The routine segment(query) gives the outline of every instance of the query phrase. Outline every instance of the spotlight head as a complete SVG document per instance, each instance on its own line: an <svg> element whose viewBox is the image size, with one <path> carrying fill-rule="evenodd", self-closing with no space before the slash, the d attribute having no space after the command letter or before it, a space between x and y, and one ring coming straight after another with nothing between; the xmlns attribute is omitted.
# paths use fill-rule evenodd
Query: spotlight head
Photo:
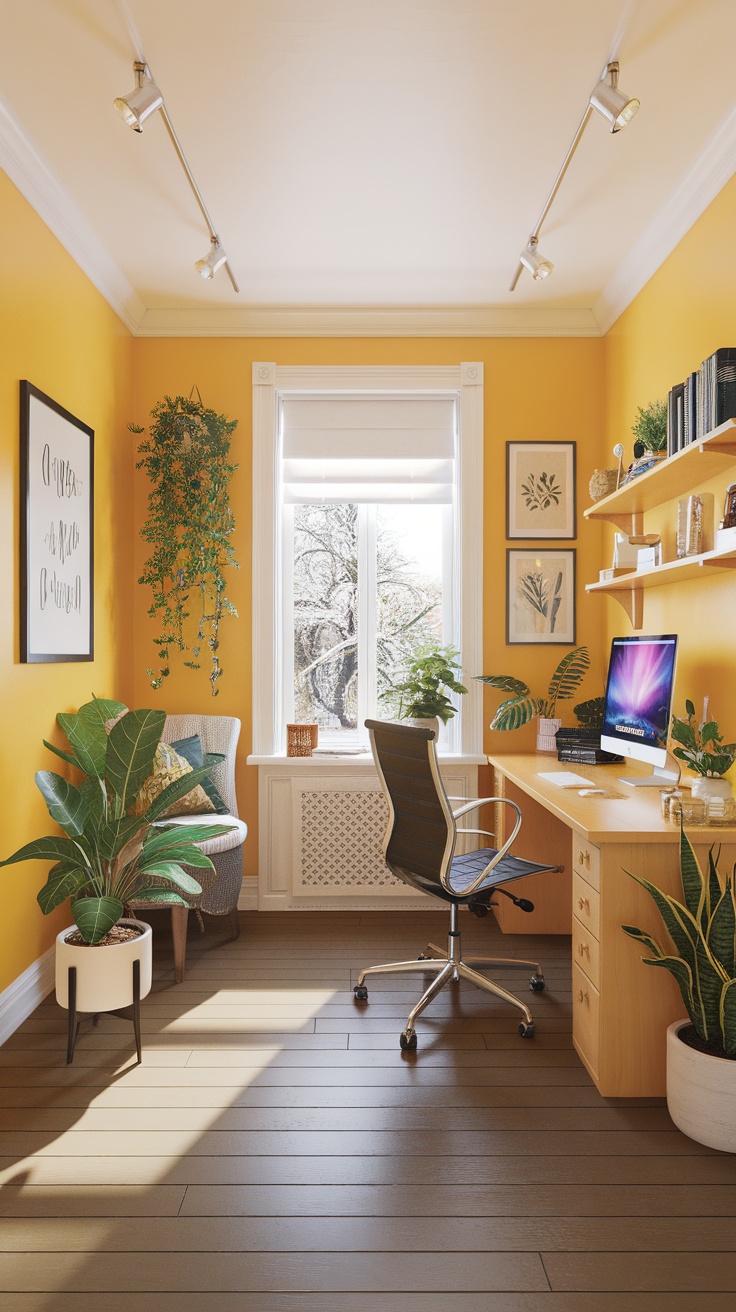
<svg viewBox="0 0 736 1312"><path fill-rule="evenodd" d="M520 262L531 274L535 281L542 281L553 271L554 265L538 253L536 240L531 240L519 256Z"/></svg>
<svg viewBox="0 0 736 1312"><path fill-rule="evenodd" d="M610 131L615 134L628 124L640 108L640 100L626 96L618 87L618 78L619 66L617 61L608 64L607 75L594 87L589 100L590 106L602 114L610 124Z"/></svg>
<svg viewBox="0 0 736 1312"><path fill-rule="evenodd" d="M220 244L219 240L215 238L212 242L207 256L195 262L194 268L205 280L211 280L222 265L226 263L227 259L226 253Z"/></svg>
<svg viewBox="0 0 736 1312"><path fill-rule="evenodd" d="M136 60L134 67L136 74L136 86L127 96L116 98L113 103L115 108L127 124L137 132L142 132L142 126L146 119L163 105L163 96L154 82L145 73L146 65Z"/></svg>

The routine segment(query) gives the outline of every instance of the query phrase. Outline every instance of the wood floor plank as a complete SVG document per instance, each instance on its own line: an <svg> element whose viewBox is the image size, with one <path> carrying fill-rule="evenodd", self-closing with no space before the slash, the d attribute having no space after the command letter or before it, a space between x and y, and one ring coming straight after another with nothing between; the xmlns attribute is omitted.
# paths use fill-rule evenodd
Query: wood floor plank
<svg viewBox="0 0 736 1312"><path fill-rule="evenodd" d="M456 1292L451 1295L452 1312L704 1312L703 1297L698 1293L596 1293L594 1304L589 1293L522 1292L476 1293ZM399 1305L395 1294L366 1291L267 1293L207 1293L207 1312L447 1312L449 1300L445 1293L402 1291ZM0 1293L0 1312L131 1312L130 1294L107 1291L104 1295L80 1291L72 1293ZM202 1293L139 1292L135 1295L135 1312L202 1312ZM733 1295L708 1293L707 1312L733 1312Z"/></svg>
<svg viewBox="0 0 736 1312"><path fill-rule="evenodd" d="M721 1253L715 1258L707 1252L701 1253L663 1250L657 1253L641 1253L630 1251L611 1253L544 1254L545 1267L555 1290L616 1291L651 1290L662 1291L696 1291L703 1300L711 1291L736 1293L736 1252ZM704 1307L711 1307L709 1298Z"/></svg>

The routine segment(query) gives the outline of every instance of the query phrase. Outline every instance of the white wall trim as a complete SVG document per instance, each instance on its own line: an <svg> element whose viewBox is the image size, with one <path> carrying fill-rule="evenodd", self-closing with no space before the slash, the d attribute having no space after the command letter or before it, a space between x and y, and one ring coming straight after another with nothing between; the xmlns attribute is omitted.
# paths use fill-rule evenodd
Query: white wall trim
<svg viewBox="0 0 736 1312"><path fill-rule="evenodd" d="M736 169L736 102L702 151L682 177L641 238L625 258L593 307L600 334L605 335L611 327L728 182Z"/></svg>
<svg viewBox="0 0 736 1312"><path fill-rule="evenodd" d="M258 338L343 337L469 337L480 338L503 337L599 337L600 331L594 313L590 308L556 308L544 306L290 306L252 306L182 309L169 308L147 309L136 332L139 337L217 337L222 336Z"/></svg>
<svg viewBox="0 0 736 1312"><path fill-rule="evenodd" d="M55 986L55 945L52 945L44 954L35 961L0 994L0 1044L4 1043L34 1011Z"/></svg>
<svg viewBox="0 0 736 1312"><path fill-rule="evenodd" d="M240 911L253 911L258 909L258 877L246 876L243 881L236 908Z"/></svg>
<svg viewBox="0 0 736 1312"><path fill-rule="evenodd" d="M146 311L145 305L52 169L6 104L0 98L0 166L134 336Z"/></svg>

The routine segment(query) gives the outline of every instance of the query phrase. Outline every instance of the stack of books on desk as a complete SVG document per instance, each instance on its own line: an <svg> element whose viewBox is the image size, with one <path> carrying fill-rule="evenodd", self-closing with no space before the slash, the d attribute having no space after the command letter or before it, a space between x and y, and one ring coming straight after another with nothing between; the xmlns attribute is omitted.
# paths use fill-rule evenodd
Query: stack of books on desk
<svg viewBox="0 0 736 1312"><path fill-rule="evenodd" d="M600 730L579 727L558 730L556 734L557 756L559 761L574 762L588 764L611 764L623 762L622 757L600 749Z"/></svg>

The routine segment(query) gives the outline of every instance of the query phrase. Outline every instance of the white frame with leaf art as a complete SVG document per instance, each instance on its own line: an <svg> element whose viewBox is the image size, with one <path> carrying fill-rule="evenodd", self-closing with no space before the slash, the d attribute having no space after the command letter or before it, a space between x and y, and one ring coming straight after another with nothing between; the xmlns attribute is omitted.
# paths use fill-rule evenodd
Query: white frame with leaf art
<svg viewBox="0 0 736 1312"><path fill-rule="evenodd" d="M507 612L507 645L574 645L576 640L576 549L525 549L507 548L506 608Z"/></svg>
<svg viewBox="0 0 736 1312"><path fill-rule="evenodd" d="M508 441L506 445L506 493L506 539L574 539L576 535L576 443L547 441L527 442Z"/></svg>

